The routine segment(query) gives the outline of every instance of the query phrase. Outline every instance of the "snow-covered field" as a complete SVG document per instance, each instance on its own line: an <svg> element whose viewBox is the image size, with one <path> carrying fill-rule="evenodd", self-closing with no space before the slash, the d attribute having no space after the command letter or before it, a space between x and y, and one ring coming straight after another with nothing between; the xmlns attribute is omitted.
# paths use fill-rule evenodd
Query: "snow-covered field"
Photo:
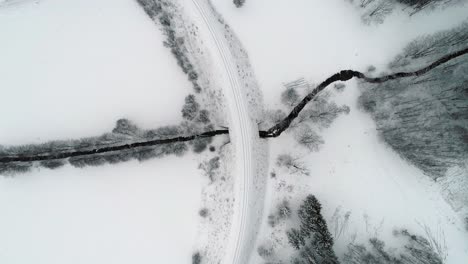
<svg viewBox="0 0 468 264"><path fill-rule="evenodd" d="M161 125L176 124L181 120L180 110L185 96L193 89L168 50L162 43L164 39L158 28L134 0L42 0L38 1L6 1L0 7L0 92L2 100L0 107L0 145L12 145L43 142L50 140L96 136L112 130L117 119L125 117L145 128L155 128ZM43 169L11 178L0 177L0 263L17 264L38 263L190 263L199 218L200 196L203 179L197 167L199 157L187 155L182 158L170 157L140 163L133 161L121 164L94 168L78 169L68 166L54 171Z"/></svg>
<svg viewBox="0 0 468 264"><path fill-rule="evenodd" d="M443 231L448 251L447 263L457 263L468 257L468 240L463 221L443 198L437 184L417 169L403 160L379 139L372 119L356 107L359 93L354 81L345 88L344 92L336 95L336 101L351 106L350 114L339 117L331 127L320 132L325 142L320 151L307 154L306 149L300 146L288 136L272 141L270 154L273 161L279 154L290 153L297 155L304 153L303 162L310 168L310 176L290 175L274 167L278 175L276 179L272 179L269 200L274 205L289 196L296 207L306 194L313 193L322 202L324 209L323 213L333 235L337 237L335 248L338 253L343 253L350 242L363 243L371 237L379 237L389 245L397 247L392 231L399 228L407 228L415 233L424 234L424 226L429 227L433 233ZM294 186L293 192L284 191L279 187L290 185ZM350 213L348 223L343 223L346 212ZM335 226L339 229L343 228L342 233L336 232ZM267 242L272 236L264 238Z"/></svg>
<svg viewBox="0 0 468 264"><path fill-rule="evenodd" d="M320 131L325 143L318 152L310 153L293 141L290 133L268 141L270 149L255 140L255 121L260 121L264 100L268 109L280 108L279 100L284 84L302 77L314 84L343 69L364 70L374 64L379 72L385 71L385 66L413 37L453 27L467 18L468 6L458 6L410 17L398 10L381 25L365 26L353 6L342 0L292 0L288 1L248 0L242 9L235 8L231 0L211 0L223 19L202 12L211 12L206 0L173 1L180 10L174 19L195 66L200 71L199 82L209 91L200 95L216 116L218 126L231 125L232 142L221 151L197 156L167 157L140 163L133 161L116 165L79 169L68 166L54 171L42 169L12 178L0 177L0 263L190 263L192 253L198 250L210 260L221 260L225 254L234 263L246 262L251 251L250 263L263 263L256 251L258 245L274 240L281 258L290 262L292 252L284 233L287 223L279 233L269 227L266 216L286 197L296 209L306 194L313 193L323 205L323 214L336 240L335 250L341 257L349 241L362 242L375 235L393 247L391 230L402 227L421 234L425 225L436 233L443 230L448 250L447 264L459 264L468 258L468 235L459 216L443 198L438 185L402 159L379 139L372 118L357 108L358 89L354 80L348 83L344 92L334 92L331 99L350 107L351 112L338 118L331 127ZM135 0L0 0L0 93L3 99L0 105L0 145L14 145L99 135L112 129L119 118L128 118L144 129L180 123L183 99L193 89L168 49L163 46L164 37ZM275 165L277 155L287 153L298 156L310 170L310 176L290 175ZM197 167L199 162L213 155L220 155L223 163L216 182L210 184ZM269 153L270 169L278 174L268 181L265 206L262 214L264 167ZM208 207L208 217L202 219L197 213L201 207ZM225 102L209 102L212 96ZM348 211L347 225L341 223ZM263 226L256 226L263 216ZM262 92L256 91L257 81Z"/></svg>
<svg viewBox="0 0 468 264"><path fill-rule="evenodd" d="M176 124L181 120L180 110L185 96L192 91L191 85L178 67L175 60L162 43L164 37L157 27L146 15L140 6L134 0L86 0L82 1L68 0L44 0L40 1L23 1L0 8L0 89L2 96L0 107L0 115L2 122L0 138L2 144L13 144L36 143L54 139L74 138L98 135L111 130L119 118L127 118L144 128L154 128L161 125Z"/></svg>
<svg viewBox="0 0 468 264"><path fill-rule="evenodd" d="M197 170L197 164L190 155L183 158L171 157L139 163L134 161L116 165L94 168L78 169L67 166L61 169L52 171L46 169L12 178L0 177L0 262L15 264L37 263L43 264L122 263L190 263L193 245L196 236L202 179ZM185 166L179 166L182 161Z"/></svg>
<svg viewBox="0 0 468 264"><path fill-rule="evenodd" d="M427 226L435 233L443 231L449 249L447 263L457 264L468 258L468 237L461 219L443 199L438 186L418 170L403 160L379 139L371 118L356 107L356 101L359 94L355 82L347 85L345 92L336 94L332 99L351 107L351 114L340 117L331 128L320 131L326 142L320 152L304 155L306 151L295 143L289 134L270 141L271 150L270 157L271 170L278 170L274 165L278 154L290 153L301 157L312 173L309 177L280 173L276 179L271 179L265 211L273 212L275 206L285 198L292 200L295 207L309 193L315 194L324 205L324 216L333 230L337 215L342 222L347 211L351 213L345 234L341 234L335 246L338 254L342 254L350 241L361 242L376 235L392 246L392 230L396 228L408 228L417 234L424 234L423 225ZM248 1L240 11L226 1L214 0L214 4L243 42L250 58L268 107L272 109L279 108L280 92L284 89L283 84L302 77L313 83L319 83L332 74L343 69L365 70L369 65L375 65L378 71L385 71L384 66L413 38L453 27L467 18L468 6L459 6L430 13L423 12L410 18L401 12L394 12L383 25L365 27L351 5L345 5L342 0L324 1ZM265 221L263 233L264 242L282 240L283 245L289 246L284 234L275 235ZM279 254L289 255L291 251L279 249ZM257 256L256 263L261 261Z"/></svg>

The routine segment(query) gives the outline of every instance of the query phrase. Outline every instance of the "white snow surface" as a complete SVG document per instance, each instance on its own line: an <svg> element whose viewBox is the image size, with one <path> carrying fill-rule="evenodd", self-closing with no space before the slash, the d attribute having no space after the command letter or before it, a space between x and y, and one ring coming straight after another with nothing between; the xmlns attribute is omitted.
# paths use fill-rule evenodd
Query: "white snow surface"
<svg viewBox="0 0 468 264"><path fill-rule="evenodd" d="M171 53L163 44L164 36L134 0L42 0L38 1L22 1L6 7L0 7L0 92L2 96L0 107L0 114L2 122L0 129L1 144L12 144L38 143L50 140L95 136L105 132L110 132L119 118L128 118L144 128L154 128L162 125L177 124L181 119L180 111L186 95L193 90L185 74L181 71Z"/></svg>
<svg viewBox="0 0 468 264"><path fill-rule="evenodd" d="M0 7L0 91L2 102L0 106L0 145L13 145L44 142L50 140L96 136L112 130L118 118L128 118L144 129L179 123L184 96L194 91L169 50L163 46L164 36L134 0L42 0L38 1L6 1ZM139 163L135 161L93 168L77 169L68 165L56 170L41 169L10 178L0 177L0 263L11 264L93 264L164 263L171 264L190 263L197 234L203 179L197 167L201 157L188 154L183 157L167 157Z"/></svg>
<svg viewBox="0 0 468 264"><path fill-rule="evenodd" d="M231 144L230 148L231 154L229 162L233 162L236 166L230 166L230 173L233 186L233 196L232 219L222 232L228 232L225 237L227 241L216 241L225 245L214 245L217 249L205 249L209 251L218 251L214 253L205 252L205 261L209 263L248 263L255 244L263 211L266 173L265 167L266 155L266 144L259 139L257 122L261 116L263 109L262 100L246 54L235 36L223 22L221 18L212 7L209 1L201 0L191 0L180 3L186 13L190 16L197 29L197 35L204 37L204 46L209 50L213 64L218 66L217 72L207 72L212 77L219 76L222 87L228 115ZM206 69L202 69L203 74L207 73ZM213 241L210 241L211 247L213 247ZM214 223L218 225L222 223L218 222Z"/></svg>
<svg viewBox="0 0 468 264"><path fill-rule="evenodd" d="M353 241L360 243L373 236L378 236L390 246L396 246L391 233L394 228L407 228L415 233L425 235L421 225L427 225L434 233L443 232L449 249L446 263L460 264L468 258L468 235L459 216L442 197L439 185L431 181L417 169L403 160L379 139L372 119L355 106L359 93L354 82L348 82L344 92L333 95L332 100L351 106L351 113L338 118L330 128L319 131L326 141L319 153L309 153L293 141L292 133L287 133L276 139L270 140L270 170L277 172L277 178L269 180L265 211L265 216L274 212L275 206L284 199L288 199L296 209L307 194L315 194L323 205L323 212L333 234L337 214L342 220L347 211L351 213L345 234L341 234L336 240L335 248L341 257L348 242ZM229 1L213 0L215 6L242 41L250 59L269 108L274 109L280 108L279 97L285 83L304 77L311 83L318 83L339 70L352 69L363 71L370 65L376 66L379 73L385 71L385 65L398 54L409 41L422 34L428 34L456 26L467 18L468 6L458 6L432 12L423 12L411 17L399 11L389 16L383 25L367 26L362 24L359 16L352 6L341 0L320 1L312 0L271 1L267 0L249 1L240 9L234 7ZM292 227L296 220L284 223L275 228L269 227L265 217L259 245L274 245L275 256L288 262L295 253L289 245L284 231ZM286 153L293 154L308 166L312 176L290 175L274 166L277 155ZM254 260L258 263L264 261L255 253Z"/></svg>
<svg viewBox="0 0 468 264"><path fill-rule="evenodd" d="M0 177L0 263L16 264L34 263L41 264L89 264L114 263L118 264L137 263L190 263L194 243L197 232L198 211L200 204L200 192L202 185L202 179L198 172L196 159L190 155L183 158L177 157L169 157L140 163L133 161L115 165L107 165L95 168L76 169L68 165L63 168L52 171L44 169L12 178ZM179 166L182 161L185 166Z"/></svg>
<svg viewBox="0 0 468 264"><path fill-rule="evenodd" d="M189 47L198 67L207 70L200 77L204 87L210 85L209 95L217 98L225 96L226 104L217 102L211 109L218 109L220 119L228 115L232 141L222 152L224 179L204 186L200 199L201 180L196 169L196 158L190 155L183 158L172 157L140 163L134 162L79 170L69 167L53 171L44 169L13 178L0 178L0 263L189 263L198 220L197 211L201 206L212 205L209 218L200 222L196 248L208 257L210 263L262 263L255 251L258 245L275 241L276 254L288 261L294 253L286 240L284 230L293 226L287 222L272 230L263 216L263 226L258 227L257 222L262 215L264 176L267 156L266 146L258 142L253 132L261 114L261 101L256 90L254 70L269 108L277 108L282 84L301 77L317 84L338 70L348 68L363 70L372 63L380 71L415 36L449 28L466 19L467 7L450 8L428 14L420 13L410 18L399 12L392 14L383 25L365 27L352 6L341 0L292 0L288 1L248 0L242 9L235 8L231 1L213 0L213 4L227 23L220 22L205 0L196 0L202 7L214 32L209 32L205 22L191 0L180 0L184 15L180 30L188 35L197 33ZM191 91L191 86L162 42L163 36L133 0L59 0L23 1L0 1L0 89L3 101L0 105L0 144L40 143L47 140L93 136L111 130L118 118L126 117L145 128L178 123L184 96ZM323 205L323 212L333 234L337 237L335 247L340 255L351 240L360 242L377 235L392 246L392 229L404 227L421 234L420 222L435 230L443 229L449 250L446 263L459 264L468 258L468 236L459 217L442 197L438 186L411 165L405 162L379 139L371 118L356 107L357 90L355 82L349 82L343 93L335 94L334 99L351 107L351 114L338 118L330 128L320 131L326 143L318 153L308 153L294 142L290 133L270 141L270 170L277 170L277 178L268 180L266 217L283 198L290 198L295 209L309 192L315 194ZM288 152L301 157L311 170L311 176L290 175L273 166L277 155ZM339 237L334 230L334 214L351 211L349 223ZM243 46L231 39L226 44L231 32L235 32ZM241 103L240 113L232 106ZM253 69L248 69L247 52ZM261 233L254 247L258 228ZM213 34L218 36L219 45L213 39ZM242 52L232 53L236 47Z"/></svg>

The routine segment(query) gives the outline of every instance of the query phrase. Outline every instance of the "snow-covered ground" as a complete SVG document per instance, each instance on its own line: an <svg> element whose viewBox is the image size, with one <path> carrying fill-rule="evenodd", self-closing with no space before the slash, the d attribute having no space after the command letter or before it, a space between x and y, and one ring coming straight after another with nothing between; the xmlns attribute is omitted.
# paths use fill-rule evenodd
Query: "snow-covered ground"
<svg viewBox="0 0 468 264"><path fill-rule="evenodd" d="M355 107L358 93L355 83L351 82L342 93L336 95L333 100L351 106L351 114L339 118L333 126L320 132L326 142L319 152L305 155L306 150L295 144L290 135L283 135L278 139L270 140L270 168L276 170L274 163L278 154L291 153L302 158L311 171L311 176L286 175L282 171L276 179L270 180L266 211L273 212L275 206L285 198L291 199L296 207L307 193L315 194L323 204L325 217L333 230L333 215L338 207L342 220L347 211L351 212L346 233L337 240L336 249L340 255L356 233L356 242L361 242L376 234L392 246L391 231L395 228L408 228L417 234L425 234L421 225L427 225L434 233L443 230L449 251L448 263L457 263L468 258L468 238L461 219L444 200L437 185L415 168L404 161L379 139L371 118ZM279 96L285 83L304 77L312 83L318 83L337 71L350 68L363 71L370 65L375 65L378 71L385 71L384 66L411 40L419 35L451 28L467 18L468 6L456 7L430 13L423 12L410 18L401 12L393 13L382 26L364 26L353 7L340 0L324 1L269 1L265 0L247 1L243 8L237 10L229 1L213 0L214 4L242 41L249 55L268 106L273 109L279 108ZM287 246L285 235L273 235L265 220L263 235L264 241L275 241ZM286 256L292 252L279 250Z"/></svg>
<svg viewBox="0 0 468 264"><path fill-rule="evenodd" d="M213 184L205 189L204 195L211 193L215 198L204 200L206 204L213 214L210 218L209 227L201 227L201 238L198 246L206 263L248 263L255 244L263 210L266 173L265 167L266 157L266 143L259 140L257 123L263 112L263 103L254 74L251 69L248 59L241 44L216 12L206 0L180 1L185 16L182 22L186 24L193 23L191 27L196 29L196 39L186 32L186 38L191 46L196 46L197 42L203 40L204 53L192 50L193 58L200 64L206 60L211 68L199 67L202 77L221 84L230 133L230 146L222 156L222 162L233 163L224 170L224 180ZM227 193L219 193L222 189L227 189L230 194L227 199L228 203L219 201ZM220 89L210 84L204 89ZM225 225L227 219L218 219L223 215L230 218ZM215 229L214 234L206 234L211 229ZM216 205L211 204L213 199L218 201ZM220 208L219 203L224 204L225 208ZM178 28L189 28L185 26Z"/></svg>
<svg viewBox="0 0 468 264"><path fill-rule="evenodd" d="M449 8L442 11L429 13L422 12L412 17L397 12L391 15L383 25L375 26L366 26L362 24L361 20L354 7L342 0L294 0L288 1L254 0L247 0L245 6L239 9L234 7L231 1L213 0L212 2L242 42L248 53L255 72L265 97L265 102L270 105L277 102L279 91L282 84L304 76L316 83L321 82L331 74L341 69L352 68L363 71L369 65L384 66L399 53L406 44L416 36L441 30L451 28L467 18L468 5Z"/></svg>
<svg viewBox="0 0 468 264"><path fill-rule="evenodd" d="M335 248L338 253L344 253L349 242L364 243L367 239L377 236L391 246L396 246L392 231L399 228L407 228L415 234L424 234L424 225L428 226L434 234L443 230L448 251L447 263L458 263L468 257L468 240L464 225L460 218L443 198L437 184L416 168L404 161L379 139L372 118L357 108L358 90L354 81L347 86L345 91L336 95L336 101L351 106L350 114L339 117L331 127L320 132L325 142L320 151L303 155L302 161L310 168L310 176L290 175L276 168L277 178L271 180L271 190L281 190L269 195L270 200L274 206L288 196L296 207L306 194L312 193L322 202L324 209L323 213L333 235L337 236ZM308 152L287 136L271 141L271 158L275 158L280 154L291 153L296 155ZM285 191L279 186L294 186L292 191ZM343 224L346 212L350 212L348 223ZM341 234L334 229L344 227ZM273 239L270 234L266 240Z"/></svg>
<svg viewBox="0 0 468 264"><path fill-rule="evenodd" d="M117 119L125 117L145 128L155 128L161 125L176 124L182 119L180 111L186 95L192 91L191 85L176 63L169 50L163 46L164 36L134 0L42 0L38 1L5 1L0 7L0 92L2 100L0 107L0 145L12 145L43 142L49 140L95 136L111 131ZM51 264L56 263L190 263L199 220L200 198L203 178L198 167L198 157L188 154L182 158L170 157L139 163L135 161L93 168L77 169L69 166L53 171L46 169L37 170L11 178L0 177L0 263L16 264L35 263Z"/></svg>
<svg viewBox="0 0 468 264"><path fill-rule="evenodd" d="M226 256L243 263L253 253L252 263L261 263L254 246L258 218L262 216L262 173L254 179L245 177L266 164L265 146L253 140L255 121L259 121L262 105L244 48L248 55L268 107L276 109L284 83L303 77L316 84L339 70L347 68L362 70L374 64L379 72L415 36L453 27L466 18L468 7L455 7L427 14L422 12L410 18L397 11L380 26L364 26L354 8L340 0L294 0L288 1L248 0L242 9L235 8L231 1L212 0L226 24L211 16L211 24L230 45L216 45L208 26L191 0L180 0L179 27L196 68L201 69L199 80L207 91L203 96L206 105L213 96L216 101L211 108L221 120L230 112L233 140L221 153L223 175L212 185L201 178L196 162L212 154L199 156L171 157L141 163L133 162L79 170L69 166L55 171L44 169L13 178L0 178L0 263L189 263L192 252L199 251L217 262ZM145 129L178 122L184 96L193 90L168 49L162 46L163 36L134 0L5 0L0 2L0 91L3 99L0 105L0 145L44 142L48 140L92 136L110 131L118 118L126 117ZM391 231L395 228L408 228L417 233L422 233L421 223L434 231L443 230L449 251L447 263L457 264L468 257L468 237L461 221L439 193L438 187L419 171L402 160L378 138L372 119L355 107L358 94L355 82L350 82L344 92L335 94L332 99L350 106L352 113L338 118L330 128L320 131L326 143L318 153L307 153L286 134L270 141L270 168L278 173L276 178L269 180L265 217L282 198L290 198L295 209L306 194L314 193L323 205L323 212L335 237L334 221L350 211L349 223L336 240L335 248L340 255L349 241L363 241L371 236L378 236L391 244ZM288 175L274 166L276 156L289 152L300 156L311 170L311 176ZM292 253L283 234L272 234L264 218L259 244L271 239L286 247L278 250L286 258ZM199 223L197 212L203 206L209 206L209 216ZM242 116L234 109L236 104L247 104L242 107ZM239 37L242 47L231 34L231 30ZM246 115L250 117L251 124L244 123ZM238 183L248 183L243 189Z"/></svg>
<svg viewBox="0 0 468 264"><path fill-rule="evenodd" d="M190 263L194 241L196 236L202 179L197 170L197 164L190 155L184 158L170 157L140 163L133 161L116 165L107 165L95 168L78 169L68 166L52 171L46 169L12 178L0 177L0 262L15 264L33 263L44 264L57 264L68 263L72 264L131 263ZM185 166L179 166L182 161Z"/></svg>
<svg viewBox="0 0 468 264"><path fill-rule="evenodd" d="M134 0L85 0L81 1L69 0L43 0L39 1L23 1L4 7L0 7L0 89L2 96L0 107L0 115L2 122L0 129L0 144L36 143L54 139L74 138L99 135L104 132L110 132L118 118L128 118L144 128L154 128L161 125L176 124L181 120L180 110L185 96L192 91L191 85L168 50L162 43L164 37L157 27L146 15L140 6Z"/></svg>
<svg viewBox="0 0 468 264"><path fill-rule="evenodd" d="M226 250L224 253L223 263L247 263L252 251L252 242L256 241L250 237L255 235L255 226L251 226L257 221L250 220L256 217L251 213L255 192L253 186L253 178L257 176L256 171L254 152L255 144L258 140L258 128L249 114L249 110L240 77L237 73L238 68L229 49L229 43L224 39L222 27L209 5L205 1L193 0L192 2L200 16L200 20L204 22L199 27L207 29L212 39L213 51L217 51L214 55L220 57L217 61L223 68L225 77L224 86L223 84L225 97L229 111L229 121L230 139L233 146L234 154L232 162L236 163L233 174L234 176L234 204L231 228ZM210 43L209 40L204 43Z"/></svg>

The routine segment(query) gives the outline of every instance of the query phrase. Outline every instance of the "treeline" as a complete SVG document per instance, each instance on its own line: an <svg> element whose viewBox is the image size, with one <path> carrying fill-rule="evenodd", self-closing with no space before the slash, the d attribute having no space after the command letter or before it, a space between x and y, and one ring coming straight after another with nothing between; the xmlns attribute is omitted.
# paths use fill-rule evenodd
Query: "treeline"
<svg viewBox="0 0 468 264"><path fill-rule="evenodd" d="M322 142L315 132L302 124L307 120L325 127L341 113L349 111L347 107L341 107L325 102L320 104L320 93L332 83L358 78L369 84L360 99L360 105L372 114L384 139L404 157L435 178L442 176L449 167L461 164L467 152L467 103L466 80L468 47L463 48L465 42L467 23L448 34L451 40L449 49L440 43L445 43L440 39L447 34L441 34L431 37L425 37L410 44L408 49L391 64L393 71L404 70L379 77L371 77L355 70L343 70L334 74L308 92L300 102L293 92L287 90L283 100L286 105L290 105L291 100L297 103L287 115L280 111L274 112L275 123L267 130L259 130L260 138L278 137L290 127L302 127L296 134L297 141L312 150L316 150ZM137 153L144 152L146 147L161 148L163 154L169 153L163 145L173 144L183 149L181 142L193 145L196 153L204 150L211 137L229 133L229 129L213 130L208 111L200 108L194 95L188 95L181 113L186 120L175 129L171 137L151 139L143 136L139 142L126 143L125 139L110 133L99 137L64 142L56 141L38 145L19 146L6 148L0 146L0 174L27 171L33 166L32 162L40 162L40 166L55 168L61 166L66 158L75 158L77 166L102 164L108 162L126 161L128 158L119 157L118 151ZM422 50L431 55L432 63L411 71L405 70L413 67L406 62L409 57L426 64L427 56L420 56ZM150 149L145 157L156 157L162 155ZM113 156L106 158L96 158L97 154L104 154ZM342 84L336 84L336 90L343 89ZM435 60L434 57L441 54L447 54ZM318 105L307 107L311 101ZM446 53L458 49L456 52ZM416 88L405 89L411 86ZM424 119L427 123L419 121ZM434 91L429 91L432 86Z"/></svg>
<svg viewBox="0 0 468 264"><path fill-rule="evenodd" d="M288 202L284 201L278 205L276 212L269 219L270 226L274 227L278 221L289 221L293 223L292 217L293 213L299 220L299 225L286 231L288 243L295 250L288 261L276 253L277 247L274 243L260 245L256 252L267 263L283 263L302 264L421 264L443 264L448 256L448 249L443 235L436 236L427 226L423 226L425 231L423 235L416 234L404 228L394 229L393 234L397 248L388 248L382 240L376 237L372 237L365 243L350 242L346 251L338 257L334 249L334 239L322 214L322 205L314 195L309 194L301 203L297 211L291 209Z"/></svg>
<svg viewBox="0 0 468 264"><path fill-rule="evenodd" d="M175 6L170 1L162 0L136 0L143 8L150 18L161 25L162 31L166 37L163 45L169 48L176 59L178 64L191 82L195 92L199 93L202 89L198 82L199 75L196 70L193 64L188 57L188 51L185 45L185 38L182 36L178 36L175 30Z"/></svg>
<svg viewBox="0 0 468 264"><path fill-rule="evenodd" d="M386 248L385 242L375 237L370 239L367 246L363 244L356 244L352 243L348 245L348 249L343 258L343 264L398 264L442 264L445 262L446 254L446 249L439 248L439 241L431 241L427 238L420 235L413 234L406 229L401 229L397 230L394 230L393 235L401 242L399 250Z"/></svg>
<svg viewBox="0 0 468 264"><path fill-rule="evenodd" d="M399 8L405 11L411 16L421 12L421 11L432 10L445 7L465 1L463 0L347 0L351 3L356 6L359 10L361 14L361 20L366 24L379 24L383 23L388 16L395 10Z"/></svg>
<svg viewBox="0 0 468 264"><path fill-rule="evenodd" d="M365 82L360 83L363 92L359 100L361 107L370 113L376 122L378 130L383 139L387 143L403 157L435 179L444 176L448 168L461 165L465 162L468 156L468 57L461 56L420 76L390 80L382 83L372 84ZM468 23L464 23L457 28L432 35L419 38L409 44L405 49L389 66L389 70L396 71L418 68L419 66L456 50L468 48Z"/></svg>
<svg viewBox="0 0 468 264"><path fill-rule="evenodd" d="M56 169L68 163L75 167L96 166L109 163L113 164L128 161L134 159L140 161L171 155L181 156L190 149L197 153L204 152L212 140L212 136L220 134L227 134L227 130L215 131L210 119L209 112L201 108L194 95L188 95L185 99L185 103L181 111L184 121L177 125L165 126L154 129L145 130L139 128L129 120L125 119L118 120L113 130L100 136L71 140L62 140L52 141L40 144L32 144L8 147L0 145L0 174L9 175L26 172L35 167L43 167L51 169Z"/></svg>

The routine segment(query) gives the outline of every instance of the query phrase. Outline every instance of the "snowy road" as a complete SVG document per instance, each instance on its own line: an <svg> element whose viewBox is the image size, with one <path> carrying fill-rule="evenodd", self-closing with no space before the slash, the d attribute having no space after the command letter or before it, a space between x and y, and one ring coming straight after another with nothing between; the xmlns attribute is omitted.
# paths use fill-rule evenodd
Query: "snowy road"
<svg viewBox="0 0 468 264"><path fill-rule="evenodd" d="M231 47L224 37L220 26L224 26L218 20L208 2L201 0L191 0L202 19L212 39L214 48L221 61L224 82L223 89L227 103L230 120L230 138L235 150L236 165L235 178L235 189L234 193L235 197L234 213L229 238L224 258L222 263L243 264L248 263L255 241L258 227L255 224L257 216L252 205L255 203L254 177L256 177L256 172L254 150L258 136L258 128L249 114L248 106L240 78L235 61L229 48Z"/></svg>

